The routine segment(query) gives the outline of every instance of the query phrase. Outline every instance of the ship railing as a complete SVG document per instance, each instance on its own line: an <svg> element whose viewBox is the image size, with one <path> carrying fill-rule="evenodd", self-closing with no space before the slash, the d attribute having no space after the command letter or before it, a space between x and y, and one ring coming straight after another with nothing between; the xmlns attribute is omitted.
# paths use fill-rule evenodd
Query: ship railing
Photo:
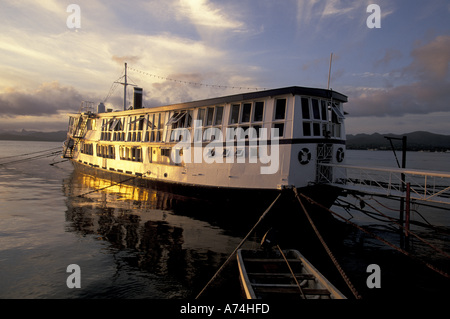
<svg viewBox="0 0 450 319"><path fill-rule="evenodd" d="M329 184L344 189L377 195L397 197L406 197L406 192L407 184L409 184L411 199L430 202L450 204L450 172L429 171L425 170L395 168L383 167L369 167L323 163L318 163L318 171L317 182ZM328 171L323 168L333 168L333 174L326 174L320 173Z"/></svg>
<svg viewBox="0 0 450 319"><path fill-rule="evenodd" d="M79 112L77 112L81 114L86 113L94 113L95 109L95 102L87 101L82 101L80 107Z"/></svg>

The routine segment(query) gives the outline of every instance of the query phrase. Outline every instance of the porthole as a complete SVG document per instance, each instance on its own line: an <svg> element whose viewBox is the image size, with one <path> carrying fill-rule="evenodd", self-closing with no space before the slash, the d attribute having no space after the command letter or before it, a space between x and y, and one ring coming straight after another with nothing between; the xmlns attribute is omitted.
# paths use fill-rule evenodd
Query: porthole
<svg viewBox="0 0 450 319"><path fill-rule="evenodd" d="M298 159L301 164L304 165L308 164L311 159L311 154L308 148L304 148L300 150L298 154Z"/></svg>

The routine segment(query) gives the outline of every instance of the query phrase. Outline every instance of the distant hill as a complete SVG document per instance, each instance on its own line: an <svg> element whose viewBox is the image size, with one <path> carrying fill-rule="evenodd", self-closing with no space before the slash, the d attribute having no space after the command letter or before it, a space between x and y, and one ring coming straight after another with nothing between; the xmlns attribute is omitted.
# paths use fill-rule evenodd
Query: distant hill
<svg viewBox="0 0 450 319"><path fill-rule="evenodd" d="M450 150L450 136L421 131L417 131L415 132L407 133L402 135L390 134L383 134L375 133L370 135L366 134L347 135L347 141L346 145L348 149L376 149L383 150L392 149L388 139L385 138L385 136L400 138L404 135L407 137L407 150L412 151L418 151L422 150L429 151L443 151ZM393 140L395 148L400 150L402 146L401 141Z"/></svg>
<svg viewBox="0 0 450 319"><path fill-rule="evenodd" d="M24 130L20 131L0 131L0 140L11 140L34 141L59 141L63 142L66 138L67 132L65 131L45 132L33 131L29 131Z"/></svg>

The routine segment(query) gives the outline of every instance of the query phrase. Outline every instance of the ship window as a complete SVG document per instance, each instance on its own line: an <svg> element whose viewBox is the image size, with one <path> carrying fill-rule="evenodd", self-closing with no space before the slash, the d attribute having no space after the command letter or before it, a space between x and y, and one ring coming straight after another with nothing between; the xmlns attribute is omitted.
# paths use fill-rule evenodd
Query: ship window
<svg viewBox="0 0 450 319"><path fill-rule="evenodd" d="M192 110L188 110L190 111L187 111L186 122L185 126L189 128L192 127Z"/></svg>
<svg viewBox="0 0 450 319"><path fill-rule="evenodd" d="M243 104L243 110L241 120L242 123L246 123L250 121L251 108L252 104L250 103L247 103Z"/></svg>
<svg viewBox="0 0 450 319"><path fill-rule="evenodd" d="M239 122L240 104L234 104L233 106L232 104L231 111L230 124L237 124Z"/></svg>
<svg viewBox="0 0 450 319"><path fill-rule="evenodd" d="M214 108L210 107L211 108L207 108L207 110L206 125L208 126L212 125L213 122Z"/></svg>
<svg viewBox="0 0 450 319"><path fill-rule="evenodd" d="M342 113L339 108L339 104L335 103L332 106L333 116L335 116L336 117L334 123L342 123L342 120L346 118L345 117Z"/></svg>
<svg viewBox="0 0 450 319"><path fill-rule="evenodd" d="M216 112L215 121L215 125L220 125L222 124L223 112L223 106L216 106Z"/></svg>
<svg viewBox="0 0 450 319"><path fill-rule="evenodd" d="M279 137L285 136L284 135L284 123L274 123L273 126L277 131ZM276 137L276 134L275 135Z"/></svg>
<svg viewBox="0 0 450 319"><path fill-rule="evenodd" d="M281 119L285 119L286 105L286 99L277 99L276 101L275 116L275 120Z"/></svg>
<svg viewBox="0 0 450 319"><path fill-rule="evenodd" d="M306 136L311 136L311 123L307 122L304 122L303 125L303 135Z"/></svg>
<svg viewBox="0 0 450 319"><path fill-rule="evenodd" d="M318 100L316 99L312 99L312 106L313 114L313 118L319 120L321 119Z"/></svg>
<svg viewBox="0 0 450 319"><path fill-rule="evenodd" d="M302 98L301 101L302 111L302 115L303 119L310 119L309 102L308 98Z"/></svg>
<svg viewBox="0 0 450 319"><path fill-rule="evenodd" d="M166 125L168 126L171 125L176 124L181 120L183 119L186 113L186 111L182 111L180 112L175 112L169 120Z"/></svg>
<svg viewBox="0 0 450 319"><path fill-rule="evenodd" d="M115 130L116 127L118 122L118 119L114 119L113 122L110 127L110 130Z"/></svg>
<svg viewBox="0 0 450 319"><path fill-rule="evenodd" d="M313 123L313 135L315 136L319 136L321 135L321 131L320 127L321 127L320 123Z"/></svg>
<svg viewBox="0 0 450 319"><path fill-rule="evenodd" d="M150 114L148 117L147 124L147 128L151 128L149 129L151 130L155 129L155 125L153 124L154 122L154 114Z"/></svg>
<svg viewBox="0 0 450 319"><path fill-rule="evenodd" d="M138 120L138 130L141 130L142 132L144 125L144 116L140 116L140 118Z"/></svg>
<svg viewBox="0 0 450 319"><path fill-rule="evenodd" d="M327 121L327 112L328 114L327 110L326 101L323 101L322 99L321 103L321 107L322 119L323 121Z"/></svg>
<svg viewBox="0 0 450 319"><path fill-rule="evenodd" d="M159 125L158 127L161 131L163 129L164 125L165 113L160 113L156 116L158 117L159 114Z"/></svg>
<svg viewBox="0 0 450 319"><path fill-rule="evenodd" d="M205 109L199 109L198 111L197 120L201 121L200 122L200 126L203 126L204 125L205 115Z"/></svg>
<svg viewBox="0 0 450 319"><path fill-rule="evenodd" d="M170 157L171 151L171 149L169 148L164 148L162 149L161 150L161 156Z"/></svg>
<svg viewBox="0 0 450 319"><path fill-rule="evenodd" d="M256 102L255 105L254 112L253 121L258 122L263 121L264 103L265 102Z"/></svg>
<svg viewBox="0 0 450 319"><path fill-rule="evenodd" d="M249 137L252 138L259 138L260 134L260 132L261 126L259 125L255 125L251 128L253 128L253 130L251 129L249 133Z"/></svg>

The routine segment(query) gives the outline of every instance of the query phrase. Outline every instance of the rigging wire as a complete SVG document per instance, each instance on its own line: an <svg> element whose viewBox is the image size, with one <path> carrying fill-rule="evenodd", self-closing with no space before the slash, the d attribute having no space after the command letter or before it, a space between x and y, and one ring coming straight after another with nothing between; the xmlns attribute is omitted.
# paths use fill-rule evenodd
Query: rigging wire
<svg viewBox="0 0 450 319"><path fill-rule="evenodd" d="M367 229L356 224L343 217L309 197L301 193L300 196L304 198L309 202L329 212L333 215L343 220L347 223L366 233L384 243L390 247L417 261L421 263L432 270L447 278L450 278L450 275L431 264L411 254L407 251L393 244L377 235L372 232L368 231ZM445 252L443 253L448 256Z"/></svg>
<svg viewBox="0 0 450 319"><path fill-rule="evenodd" d="M393 222L395 224L409 234L413 235L415 237L433 249L449 258L450 258L450 255L445 252L437 247L436 247L430 243L413 232L410 232L412 231L406 229L404 226L399 223L394 219L384 214L368 203L366 203L367 205L376 211L381 215ZM358 196L354 195L352 195L356 198L360 200L361 200Z"/></svg>
<svg viewBox="0 0 450 319"><path fill-rule="evenodd" d="M14 164L26 162L36 160L45 158L52 157L62 154L62 151L57 151L47 154L43 154L32 157L8 162L0 163L0 166L5 166L10 164Z"/></svg>
<svg viewBox="0 0 450 319"><path fill-rule="evenodd" d="M231 89L248 90L252 90L257 91L266 90L266 88L260 88L241 86L231 86L216 84L208 84L190 81L181 80L170 78L163 76L157 75L131 67L128 66L129 71L130 70L147 76L169 81L185 84L190 85L200 86L211 87L220 88Z"/></svg>
<svg viewBox="0 0 450 319"><path fill-rule="evenodd" d="M31 155L46 152L56 150L62 148L60 147L56 147L54 148L33 152L21 154L13 155L4 157L0 157L0 160L11 158L15 158L18 157Z"/></svg>

